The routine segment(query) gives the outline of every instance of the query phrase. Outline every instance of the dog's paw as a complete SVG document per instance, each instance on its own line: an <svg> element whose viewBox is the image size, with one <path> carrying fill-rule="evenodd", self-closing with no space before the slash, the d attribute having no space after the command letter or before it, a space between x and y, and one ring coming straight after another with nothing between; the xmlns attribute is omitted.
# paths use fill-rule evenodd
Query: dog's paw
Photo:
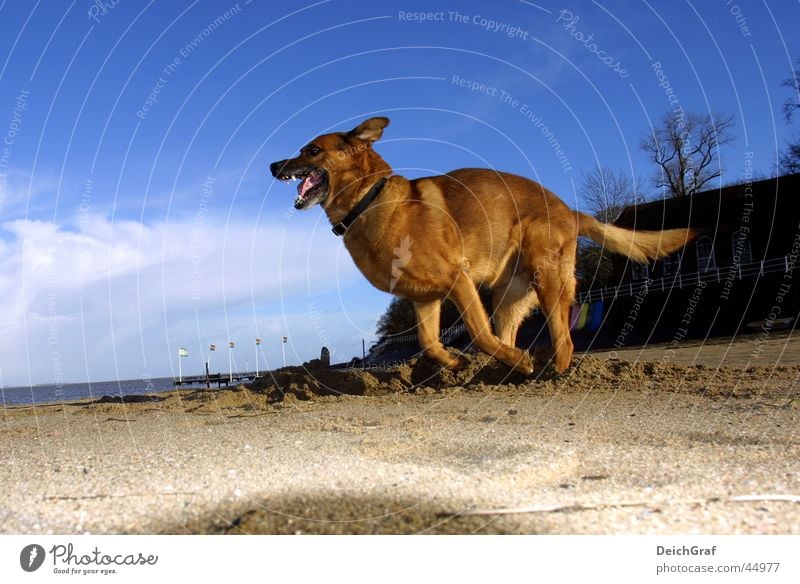
<svg viewBox="0 0 800 584"><path fill-rule="evenodd" d="M460 370L466 368L469 364L468 360L462 356L456 356L454 355L448 362L445 366L447 369L455 371Z"/></svg>
<svg viewBox="0 0 800 584"><path fill-rule="evenodd" d="M574 364L570 363L570 365L559 371L551 359L541 363L540 361L540 368L536 376L536 381L559 381L567 378L573 373Z"/></svg>
<svg viewBox="0 0 800 584"><path fill-rule="evenodd" d="M529 354L521 351L520 357L516 360L516 364L514 365L514 369L526 375L532 375L534 371L534 367L533 362Z"/></svg>

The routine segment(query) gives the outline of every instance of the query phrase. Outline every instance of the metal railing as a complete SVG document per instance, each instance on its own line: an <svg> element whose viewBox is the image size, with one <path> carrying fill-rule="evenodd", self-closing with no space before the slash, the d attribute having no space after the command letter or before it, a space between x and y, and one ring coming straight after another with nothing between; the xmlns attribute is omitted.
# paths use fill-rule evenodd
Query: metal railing
<svg viewBox="0 0 800 584"><path fill-rule="evenodd" d="M636 296L645 291L662 291L696 285L701 282L720 282L776 272L788 272L794 268L787 255L783 257L757 261L744 264L735 264L721 268L717 267L686 274L680 272L658 279L645 279L641 281L632 281L621 285L586 291L577 295L576 304L582 304L628 296Z"/></svg>
<svg viewBox="0 0 800 584"><path fill-rule="evenodd" d="M440 338L443 343L448 344L452 339L465 332L466 328L463 323L459 323L445 329L440 335ZM403 335L386 337L377 344L381 345L386 345L417 341L417 333L410 333Z"/></svg>
<svg viewBox="0 0 800 584"><path fill-rule="evenodd" d="M702 282L720 282L779 272L788 272L794 270L794 264L787 255L782 257L740 264L735 264L721 268L717 267L688 274L678 273L657 279L647 279L599 289L589 290L577 295L576 304L583 304L637 295L657 291L663 291L697 285ZM462 322L445 329L440 336L443 343L447 344L459 335L465 332L466 328ZM380 341L378 345L389 345L417 341L416 332L403 335L388 337Z"/></svg>

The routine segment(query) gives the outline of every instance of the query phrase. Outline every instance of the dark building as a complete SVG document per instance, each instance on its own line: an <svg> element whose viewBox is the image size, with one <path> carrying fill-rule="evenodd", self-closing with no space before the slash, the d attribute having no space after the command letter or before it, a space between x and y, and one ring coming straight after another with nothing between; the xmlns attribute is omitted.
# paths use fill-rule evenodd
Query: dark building
<svg viewBox="0 0 800 584"><path fill-rule="evenodd" d="M604 320L597 339L613 345L636 345L648 342L770 331L794 326L800 307L800 298L796 265L800 250L800 173L776 178L731 186L686 197L665 199L626 208L615 222L617 226L640 230L656 230L690 226L700 231L698 237L678 253L650 264L635 264L620 256L613 257L616 286L583 294L579 300L584 304L603 302Z"/></svg>

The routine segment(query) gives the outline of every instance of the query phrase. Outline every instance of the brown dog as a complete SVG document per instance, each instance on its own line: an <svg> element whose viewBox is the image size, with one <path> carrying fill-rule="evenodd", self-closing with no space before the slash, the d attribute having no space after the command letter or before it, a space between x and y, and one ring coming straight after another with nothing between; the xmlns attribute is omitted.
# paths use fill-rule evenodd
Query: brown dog
<svg viewBox="0 0 800 584"><path fill-rule="evenodd" d="M554 367L559 374L569 366L573 350L569 329L570 306L574 302L577 237L582 234L604 245L607 249L641 262L667 255L685 245L695 235L689 228L638 233L604 224L585 214L569 209L557 196L535 182L519 176L485 169L459 169L444 175L411 180L392 174L392 168L371 148L390 121L385 117L370 118L351 131L321 135L302 148L298 157L273 163L270 170L278 180L301 179L294 205L298 210L321 204L359 269L375 287L413 301L418 323L418 337L425 355L448 368L458 368L464 361L444 348L439 337L441 300L449 297L458 307L476 347L525 374L534 372L530 355L514 346L519 325L532 308L540 304L546 317L554 349ZM478 285L492 289L496 337L478 295Z"/></svg>

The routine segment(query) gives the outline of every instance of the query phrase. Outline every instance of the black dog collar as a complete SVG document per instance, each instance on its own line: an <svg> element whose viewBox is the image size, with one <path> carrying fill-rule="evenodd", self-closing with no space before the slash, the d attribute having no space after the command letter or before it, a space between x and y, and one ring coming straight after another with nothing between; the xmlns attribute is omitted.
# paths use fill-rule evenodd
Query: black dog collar
<svg viewBox="0 0 800 584"><path fill-rule="evenodd" d="M380 193L387 180L384 176L375 183L364 197L347 215L342 221L334 225L332 229L333 233L338 236L343 236L351 225L368 207Z"/></svg>

